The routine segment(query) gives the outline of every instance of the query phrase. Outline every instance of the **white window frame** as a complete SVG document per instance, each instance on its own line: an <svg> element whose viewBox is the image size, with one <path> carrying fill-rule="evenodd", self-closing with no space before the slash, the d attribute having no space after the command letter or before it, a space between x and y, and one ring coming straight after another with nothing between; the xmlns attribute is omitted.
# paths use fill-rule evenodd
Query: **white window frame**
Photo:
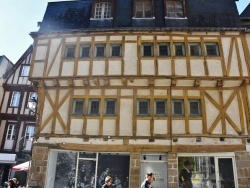
<svg viewBox="0 0 250 188"><path fill-rule="evenodd" d="M112 4L109 2L98 2L100 3L96 3L95 6L95 13L94 18L97 19L109 19L113 17L111 17L112 11ZM102 14L98 15L100 14L97 14L97 12ZM100 9L100 11L96 11L99 9Z"/></svg>
<svg viewBox="0 0 250 188"><path fill-rule="evenodd" d="M36 101L37 99L38 101L38 94L35 92L30 92L29 95L27 103L27 107L28 107L28 103L30 100L31 102L34 97Z"/></svg>
<svg viewBox="0 0 250 188"><path fill-rule="evenodd" d="M65 47L65 51L64 58L69 59L75 58L76 49L76 45L66 45ZM72 57L68 56L68 51L70 48L74 48L74 56Z"/></svg>
<svg viewBox="0 0 250 188"><path fill-rule="evenodd" d="M170 43L158 43L158 56L163 57L167 57L171 56L170 49ZM160 47L163 46L167 46L167 51L168 55L161 55L160 52Z"/></svg>
<svg viewBox="0 0 250 188"><path fill-rule="evenodd" d="M202 54L201 48L201 44L199 43L188 43L189 49L189 56L201 56ZM191 46L198 46L198 53L200 54L196 55L192 55L191 52Z"/></svg>
<svg viewBox="0 0 250 188"><path fill-rule="evenodd" d="M172 45L174 45L174 56L178 57L182 57L186 56L185 47L185 43L176 42ZM179 45L177 46L181 45L182 49L182 55L177 55L176 52L176 46Z"/></svg>
<svg viewBox="0 0 250 188"><path fill-rule="evenodd" d="M121 55L121 44L111 44L110 47L110 56L113 57L120 57ZM119 47L119 55L118 56L114 55L113 54L113 47Z"/></svg>
<svg viewBox="0 0 250 188"><path fill-rule="evenodd" d="M81 98L74 98L73 101L72 115L76 116L80 116L84 115L84 110L85 100ZM79 102L77 101L82 102L83 102L82 110L82 114L77 114L76 112L76 108L75 110L76 106L76 102Z"/></svg>
<svg viewBox="0 0 250 188"><path fill-rule="evenodd" d="M105 102L105 115L108 116L115 116L116 114L116 106L117 104L116 99L106 99ZM114 109L114 114L107 114L107 106L108 108L107 103L109 102L111 101L115 102Z"/></svg>
<svg viewBox="0 0 250 188"><path fill-rule="evenodd" d="M20 102L21 94L21 92L15 91L13 91L12 94L10 103L10 107L18 107Z"/></svg>
<svg viewBox="0 0 250 188"><path fill-rule="evenodd" d="M6 140L14 140L15 142L16 137L16 133L17 125L15 124L8 124L7 132L6 136ZM9 135L9 130L11 130L11 132ZM8 139L8 137L10 134L10 139Z"/></svg>
<svg viewBox="0 0 250 188"><path fill-rule="evenodd" d="M89 104L89 115L92 116L99 116L100 114L100 99L90 99ZM98 109L98 113L91 113L92 103L93 102L97 102L97 100L99 104Z"/></svg>
<svg viewBox="0 0 250 188"><path fill-rule="evenodd" d="M199 99L190 99L192 100L188 100L189 108L189 116L201 116L201 103ZM190 102L197 102L198 104L198 114L191 114Z"/></svg>
<svg viewBox="0 0 250 188"><path fill-rule="evenodd" d="M215 43L205 42L205 50L206 56L212 56L212 57L215 56L215 57L220 56L219 47L218 43L214 42ZM210 54L208 55L207 46L211 45L209 46L215 46L216 52L216 54L212 55Z"/></svg>
<svg viewBox="0 0 250 188"><path fill-rule="evenodd" d="M102 58L106 57L106 44L96 44L95 47L95 57L98 58ZM100 56L98 55L97 57L97 51L98 47L103 47L104 48L103 55L104 56Z"/></svg>
<svg viewBox="0 0 250 188"><path fill-rule="evenodd" d="M154 102L154 109L155 113L154 111L155 116L163 116L167 115L167 100L165 99L156 99ZM165 110L164 114L157 114L157 102L164 102Z"/></svg>
<svg viewBox="0 0 250 188"><path fill-rule="evenodd" d="M150 114L150 100L148 99L138 99L137 102L137 115L140 116L149 116ZM147 110L148 110L147 114L140 114L140 102L147 102Z"/></svg>
<svg viewBox="0 0 250 188"><path fill-rule="evenodd" d="M184 112L184 100L182 99L173 99L172 102L172 112L173 116L184 116L185 115ZM182 108L182 114L176 114L174 113L175 109L173 108L175 108L174 103L176 102L181 102Z"/></svg>
<svg viewBox="0 0 250 188"><path fill-rule="evenodd" d="M22 68L21 76L24 77L28 77L29 76L30 66L31 65L23 65Z"/></svg>
<svg viewBox="0 0 250 188"><path fill-rule="evenodd" d="M35 125L26 125L25 135L24 135L26 140L30 140L33 136L34 138L35 129ZM33 132L31 131L32 129L29 129L29 127L32 127L33 129ZM28 138L26 137L28 136ZM28 132L28 135L27 134Z"/></svg>
<svg viewBox="0 0 250 188"><path fill-rule="evenodd" d="M154 47L153 43L143 43L142 46L141 53L143 57L153 57L154 55ZM145 46L150 46L151 48L151 55L145 55L145 54L144 51L145 53L144 47L147 47Z"/></svg>
<svg viewBox="0 0 250 188"><path fill-rule="evenodd" d="M89 58L90 57L90 53L91 45L89 44L81 44L80 46L80 50L79 57L82 58ZM82 51L83 46L84 48L88 47L89 51L88 52L88 56L83 56Z"/></svg>

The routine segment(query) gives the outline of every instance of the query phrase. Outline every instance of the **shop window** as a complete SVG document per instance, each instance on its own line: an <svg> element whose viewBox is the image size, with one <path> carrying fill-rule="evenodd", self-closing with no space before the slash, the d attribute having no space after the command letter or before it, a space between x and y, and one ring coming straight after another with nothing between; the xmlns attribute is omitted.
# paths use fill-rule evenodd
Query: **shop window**
<svg viewBox="0 0 250 188"><path fill-rule="evenodd" d="M169 43L158 43L158 56L170 56L170 48Z"/></svg>
<svg viewBox="0 0 250 188"><path fill-rule="evenodd" d="M174 43L174 55L177 56L185 56L185 47L184 43Z"/></svg>
<svg viewBox="0 0 250 188"><path fill-rule="evenodd" d="M110 56L113 57L120 57L121 55L121 45L119 44L111 44L110 49L111 47L110 54L111 52Z"/></svg>
<svg viewBox="0 0 250 188"><path fill-rule="evenodd" d="M18 92L14 91L13 93L12 91L12 98L11 96L10 106L13 107L18 107L19 105L21 94L21 92Z"/></svg>
<svg viewBox="0 0 250 188"><path fill-rule="evenodd" d="M219 55L219 50L218 43L205 43L206 55L207 56L219 56L220 54Z"/></svg>
<svg viewBox="0 0 250 188"><path fill-rule="evenodd" d="M190 56L201 56L201 47L200 43L190 43L188 44L189 46L189 52Z"/></svg>
<svg viewBox="0 0 250 188"><path fill-rule="evenodd" d="M90 56L90 45L88 44L84 44L86 45L81 45L80 48L80 57L83 58L89 58Z"/></svg>
<svg viewBox="0 0 250 188"><path fill-rule="evenodd" d="M189 100L189 115L192 116L201 116L200 101L201 100Z"/></svg>
<svg viewBox="0 0 250 188"><path fill-rule="evenodd" d="M135 0L135 17L138 18L149 18L153 17L152 9L153 9L152 5L152 1L150 0Z"/></svg>
<svg viewBox="0 0 250 188"><path fill-rule="evenodd" d="M73 102L73 106L72 115L83 115L84 113L84 99L74 99Z"/></svg>
<svg viewBox="0 0 250 188"><path fill-rule="evenodd" d="M150 113L150 109L149 111L150 107L150 103L148 99L139 99L138 102L138 115L145 116L149 115Z"/></svg>
<svg viewBox="0 0 250 188"><path fill-rule="evenodd" d="M100 100L98 99L92 99L90 100L89 115L99 115L100 113Z"/></svg>
<svg viewBox="0 0 250 188"><path fill-rule="evenodd" d="M28 77L29 76L30 66L28 65L29 66L25 65L21 67L23 68L22 69L21 76L24 77Z"/></svg>
<svg viewBox="0 0 250 188"><path fill-rule="evenodd" d="M182 0L166 0L166 17L182 18L184 17L184 1Z"/></svg>
<svg viewBox="0 0 250 188"><path fill-rule="evenodd" d="M95 57L105 57L106 55L106 45L104 44L98 44L96 45L95 46Z"/></svg>
<svg viewBox="0 0 250 188"><path fill-rule="evenodd" d="M99 2L101 3L96 3L95 6L95 14L94 18L97 19L104 19L111 18L111 3L107 2Z"/></svg>
<svg viewBox="0 0 250 188"><path fill-rule="evenodd" d="M150 57L153 56L153 44L149 43L145 44L142 44L142 56L146 57Z"/></svg>
<svg viewBox="0 0 250 188"><path fill-rule="evenodd" d="M76 46L74 45L69 45L71 46L67 46L66 45L65 50L64 58L75 58L75 52Z"/></svg>
<svg viewBox="0 0 250 188"><path fill-rule="evenodd" d="M159 116L162 115L166 115L167 113L167 112L166 108L167 110L166 105L166 100L155 100L155 113L156 117L158 114Z"/></svg>
<svg viewBox="0 0 250 188"><path fill-rule="evenodd" d="M107 99L105 102L105 115L116 115L116 100L114 99Z"/></svg>
<svg viewBox="0 0 250 188"><path fill-rule="evenodd" d="M184 105L183 100L173 100L173 107L172 105L173 112L172 112L174 116L184 116Z"/></svg>

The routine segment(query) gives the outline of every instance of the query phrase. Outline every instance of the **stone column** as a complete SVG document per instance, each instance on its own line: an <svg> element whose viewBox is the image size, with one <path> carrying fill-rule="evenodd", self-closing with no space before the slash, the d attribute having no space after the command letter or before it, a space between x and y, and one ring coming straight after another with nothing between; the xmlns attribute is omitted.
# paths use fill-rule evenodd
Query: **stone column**
<svg viewBox="0 0 250 188"><path fill-rule="evenodd" d="M140 187L140 153L131 153L130 162L130 187L131 187L135 188Z"/></svg>
<svg viewBox="0 0 250 188"><path fill-rule="evenodd" d="M173 153L169 153L168 156L168 188L178 188L178 161L177 154Z"/></svg>
<svg viewBox="0 0 250 188"><path fill-rule="evenodd" d="M238 178L238 182L239 188L248 188L250 184L250 152L237 152L235 153L237 173Z"/></svg>

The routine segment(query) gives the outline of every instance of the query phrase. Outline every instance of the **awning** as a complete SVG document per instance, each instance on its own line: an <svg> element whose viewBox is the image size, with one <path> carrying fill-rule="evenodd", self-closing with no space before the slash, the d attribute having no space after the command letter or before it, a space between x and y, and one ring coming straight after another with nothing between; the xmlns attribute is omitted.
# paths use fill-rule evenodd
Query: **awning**
<svg viewBox="0 0 250 188"><path fill-rule="evenodd" d="M15 164L16 162L16 154L12 154L0 153L0 164Z"/></svg>
<svg viewBox="0 0 250 188"><path fill-rule="evenodd" d="M30 161L29 161L22 163L13 167L12 168L13 171L28 171L30 166Z"/></svg>

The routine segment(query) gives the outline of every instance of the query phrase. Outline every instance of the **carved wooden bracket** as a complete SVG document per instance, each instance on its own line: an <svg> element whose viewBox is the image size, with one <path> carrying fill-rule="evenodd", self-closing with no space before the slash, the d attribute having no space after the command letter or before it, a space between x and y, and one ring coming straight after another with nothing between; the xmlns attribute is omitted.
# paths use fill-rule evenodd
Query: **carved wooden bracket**
<svg viewBox="0 0 250 188"><path fill-rule="evenodd" d="M218 80L217 83L216 87L223 87L223 80Z"/></svg>
<svg viewBox="0 0 250 188"><path fill-rule="evenodd" d="M89 86L89 81L87 79L83 79L83 82L84 86Z"/></svg>
<svg viewBox="0 0 250 188"><path fill-rule="evenodd" d="M58 80L57 79L53 79L53 82L54 86L57 86L55 87L60 86Z"/></svg>
<svg viewBox="0 0 250 188"><path fill-rule="evenodd" d="M127 78L122 78L122 83L125 87L127 84Z"/></svg>
<svg viewBox="0 0 250 188"><path fill-rule="evenodd" d="M176 79L172 79L171 86L176 86L177 82L177 80Z"/></svg>
<svg viewBox="0 0 250 188"><path fill-rule="evenodd" d="M195 80L194 85L194 87L199 87L200 85L200 80Z"/></svg>
<svg viewBox="0 0 250 188"><path fill-rule="evenodd" d="M72 79L69 79L68 81L68 85L72 87L73 85L74 87L74 83Z"/></svg>
<svg viewBox="0 0 250 188"><path fill-rule="evenodd" d="M96 86L100 86L99 81L99 79L98 78L94 78L94 83Z"/></svg>

